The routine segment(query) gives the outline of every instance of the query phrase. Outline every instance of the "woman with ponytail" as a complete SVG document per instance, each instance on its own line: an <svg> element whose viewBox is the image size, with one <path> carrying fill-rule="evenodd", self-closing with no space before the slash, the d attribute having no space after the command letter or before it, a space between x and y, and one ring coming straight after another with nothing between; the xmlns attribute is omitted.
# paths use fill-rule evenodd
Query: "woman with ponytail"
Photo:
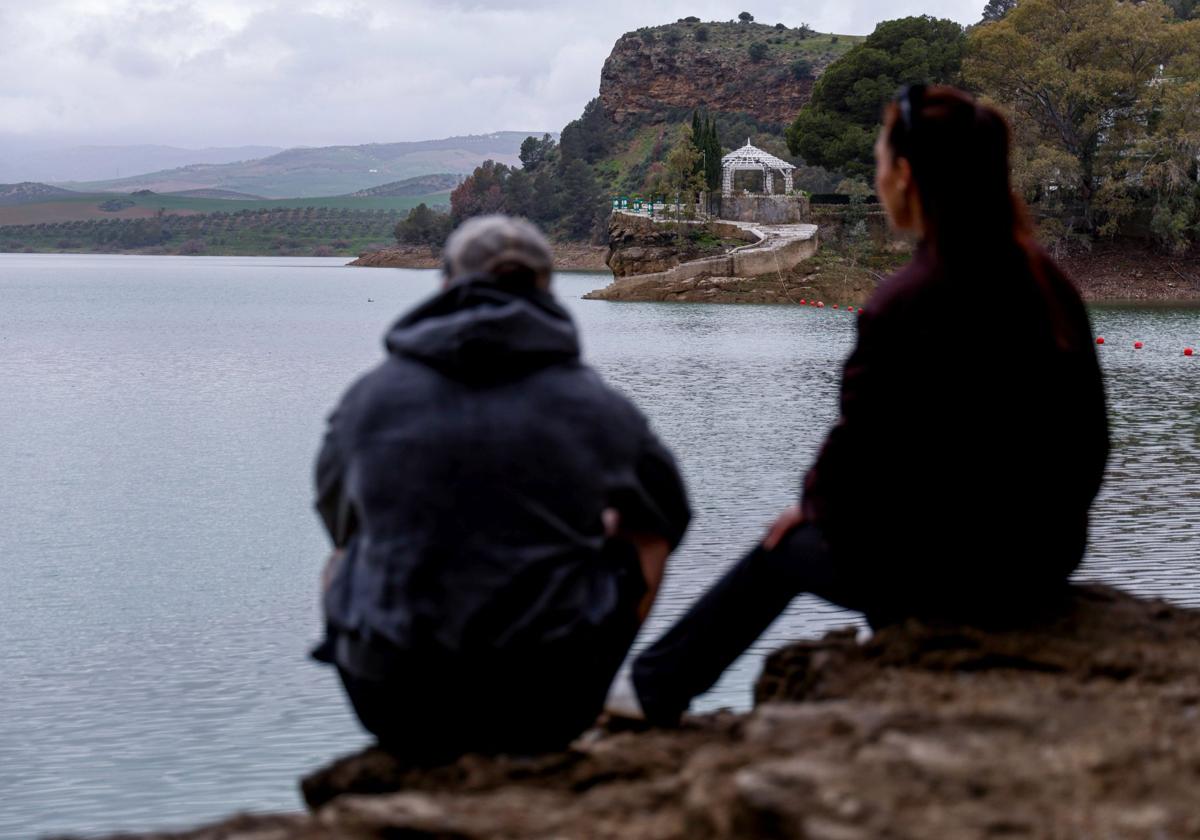
<svg viewBox="0 0 1200 840"><path fill-rule="evenodd" d="M1099 488L1108 451L1105 399L1088 317L1075 287L1034 241L1023 205L1010 188L1009 127L996 110L951 87L907 87L888 106L876 148L878 193L894 229L911 233L918 243L912 262L880 285L858 316L858 341L843 369L840 416L804 481L801 503L778 518L761 544L732 567L632 668L632 684L614 686L613 709L663 723L674 721L779 616L795 596L807 592L865 614L874 627L910 616L972 622L1016 621L1060 594L1084 555L1090 506Z"/></svg>

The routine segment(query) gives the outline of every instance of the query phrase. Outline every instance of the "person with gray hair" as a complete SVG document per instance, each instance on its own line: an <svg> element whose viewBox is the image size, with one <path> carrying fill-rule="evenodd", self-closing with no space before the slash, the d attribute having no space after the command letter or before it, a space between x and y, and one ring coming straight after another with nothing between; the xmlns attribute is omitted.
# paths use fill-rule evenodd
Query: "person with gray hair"
<svg viewBox="0 0 1200 840"><path fill-rule="evenodd" d="M656 595L667 557L683 538L690 516L684 485L672 458L637 409L581 361L575 324L549 291L553 266L551 246L531 223L498 215L470 219L454 232L444 250L444 289L402 317L386 336L387 357L350 387L333 414L316 464L316 507L335 547L324 577L325 638L313 656L336 667L359 721L388 748L416 764L445 762L468 752L528 753L561 748L596 720L608 689Z"/></svg>

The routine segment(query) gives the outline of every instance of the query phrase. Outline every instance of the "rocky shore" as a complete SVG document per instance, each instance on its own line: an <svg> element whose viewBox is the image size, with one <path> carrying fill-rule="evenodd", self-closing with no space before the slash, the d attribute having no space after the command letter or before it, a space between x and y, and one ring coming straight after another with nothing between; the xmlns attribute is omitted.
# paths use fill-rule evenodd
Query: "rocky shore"
<svg viewBox="0 0 1200 840"><path fill-rule="evenodd" d="M302 781L309 814L241 816L181 834L137 835L143 840L316 840L320 838L612 838L616 840L687 840L749 837L842 840L961 838L1146 838L1200 838L1200 613L1097 586L1080 586L1024 629L978 628L910 622L881 630L863 641L852 629L786 647L769 658L756 688L756 710L743 716L725 713L692 718L679 730L619 731L613 727L588 733L564 753L528 758L467 757L450 766L419 770L378 749L347 756Z"/></svg>
<svg viewBox="0 0 1200 840"><path fill-rule="evenodd" d="M422 246L397 246L367 253L350 263L351 266L402 268L441 268L441 254L434 249ZM607 260L608 246L597 246L580 243L553 243L554 257L556 269L562 271L608 271Z"/></svg>

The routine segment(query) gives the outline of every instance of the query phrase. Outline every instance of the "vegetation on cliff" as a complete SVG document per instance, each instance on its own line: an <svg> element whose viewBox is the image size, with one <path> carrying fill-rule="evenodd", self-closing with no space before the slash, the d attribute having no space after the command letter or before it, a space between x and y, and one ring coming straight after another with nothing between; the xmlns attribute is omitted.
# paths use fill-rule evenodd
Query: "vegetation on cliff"
<svg viewBox="0 0 1200 840"><path fill-rule="evenodd" d="M881 108L902 85L917 83L958 83L966 40L963 27L953 21L921 16L883 22L861 43L830 67L813 88L811 101L800 112L787 131L788 149L808 162L866 180L874 173L873 147L878 131Z"/></svg>
<svg viewBox="0 0 1200 840"><path fill-rule="evenodd" d="M1035 212L1044 238L1053 244L1088 244L1098 238L1126 236L1152 240L1169 252L1183 253L1200 241L1200 24L1192 1L1125 3L1114 0L992 0L985 9L983 22L966 30L950 21L921 17L881 23L868 39L830 67L814 87L811 103L802 109L788 132L790 150L812 162L867 181L873 168L871 148L884 104L901 84L919 82L958 84L1003 107L1014 123L1014 181Z"/></svg>
<svg viewBox="0 0 1200 840"><path fill-rule="evenodd" d="M1106 0L1023 0L1003 18L972 29L964 72L966 84L999 103L1011 116L1016 134L1015 175L1017 185L1043 220L1043 230L1049 237L1106 237L1118 234L1148 235L1171 251L1182 252L1200 240L1200 21L1180 21L1161 0L1135 4Z"/></svg>
<svg viewBox="0 0 1200 840"><path fill-rule="evenodd" d="M720 181L719 159L723 151L743 144L748 136L767 149L786 157L783 129L808 97L814 78L861 39L817 33L805 23L797 27L756 23L751 20L705 23L691 16L669 25L639 29L620 38L602 69L600 96L587 104L581 116L564 127L558 142L548 135L527 138L520 151L521 166L485 161L452 193L450 215L432 227L452 227L471 215L489 212L508 212L534 219L559 240L602 242L605 237L612 194L677 193L694 172L712 187ZM397 228L397 238L406 245L431 227L427 212L414 210L414 218ZM837 182L821 171L801 170L797 184L830 191ZM695 147L695 160L686 150ZM688 120L696 121L689 133Z"/></svg>

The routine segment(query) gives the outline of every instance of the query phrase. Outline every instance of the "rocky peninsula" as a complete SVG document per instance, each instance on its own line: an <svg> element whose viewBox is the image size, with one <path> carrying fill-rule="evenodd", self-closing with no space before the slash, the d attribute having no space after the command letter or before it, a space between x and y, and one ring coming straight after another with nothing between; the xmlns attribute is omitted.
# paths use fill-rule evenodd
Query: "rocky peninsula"
<svg viewBox="0 0 1200 840"><path fill-rule="evenodd" d="M680 729L633 731L612 725L585 734L565 753L526 758L471 756L441 768L417 770L377 748L348 756L302 780L309 813L241 816L178 834L121 835L126 840L312 840L328 838L380 838L685 840L752 837L833 840L961 838L1122 838L1152 840L1200 837L1200 613L1098 586L1076 586L1043 617L1022 628L983 628L910 622L881 629L867 639L853 628L785 647L769 658L755 690L756 709L745 715L722 713L689 718Z"/></svg>

